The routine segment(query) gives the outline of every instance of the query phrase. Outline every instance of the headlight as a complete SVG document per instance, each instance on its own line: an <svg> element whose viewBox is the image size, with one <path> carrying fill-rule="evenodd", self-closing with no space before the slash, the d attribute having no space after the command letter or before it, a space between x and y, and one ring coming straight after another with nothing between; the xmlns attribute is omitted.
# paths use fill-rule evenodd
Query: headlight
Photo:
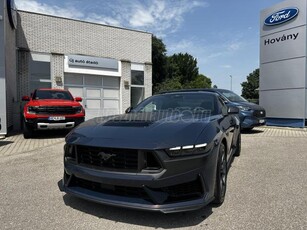
<svg viewBox="0 0 307 230"><path fill-rule="evenodd" d="M27 112L30 114L35 114L37 110L39 107L37 106L31 106L27 107Z"/></svg>
<svg viewBox="0 0 307 230"><path fill-rule="evenodd" d="M82 111L82 107L80 106L74 106L73 108L75 109L76 113L81 113Z"/></svg>
<svg viewBox="0 0 307 230"><path fill-rule="evenodd" d="M251 108L247 106L236 106L242 111L247 111L251 110Z"/></svg>
<svg viewBox="0 0 307 230"><path fill-rule="evenodd" d="M64 155L66 159L74 159L76 158L75 149L74 145L66 144L64 146Z"/></svg>
<svg viewBox="0 0 307 230"><path fill-rule="evenodd" d="M167 150L168 154L173 157L182 156L196 155L205 153L206 151L207 143L203 143L203 144L192 145L180 146L171 148Z"/></svg>

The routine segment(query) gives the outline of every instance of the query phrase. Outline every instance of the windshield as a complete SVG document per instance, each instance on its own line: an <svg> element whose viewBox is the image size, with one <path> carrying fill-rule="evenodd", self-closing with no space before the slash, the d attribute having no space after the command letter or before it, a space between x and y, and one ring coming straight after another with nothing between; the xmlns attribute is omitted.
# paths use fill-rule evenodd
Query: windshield
<svg viewBox="0 0 307 230"><path fill-rule="evenodd" d="M222 95L232 102L246 102L247 100L231 91L222 91L222 93L221 91Z"/></svg>
<svg viewBox="0 0 307 230"><path fill-rule="evenodd" d="M36 90L33 96L33 100L46 99L55 99L70 100L74 100L70 93L66 91L47 90Z"/></svg>
<svg viewBox="0 0 307 230"><path fill-rule="evenodd" d="M211 114L216 114L218 110L216 103L216 98L213 94L199 93L172 93L170 94L164 94L153 96L147 99L140 103L137 107L133 109L133 112L149 112L172 111L178 111L182 112L187 111L194 113L204 112L208 112Z"/></svg>

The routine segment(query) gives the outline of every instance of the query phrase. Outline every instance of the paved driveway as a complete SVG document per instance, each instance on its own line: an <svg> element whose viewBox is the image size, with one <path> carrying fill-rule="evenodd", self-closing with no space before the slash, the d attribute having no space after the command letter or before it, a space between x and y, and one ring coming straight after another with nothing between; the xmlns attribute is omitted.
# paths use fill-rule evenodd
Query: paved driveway
<svg viewBox="0 0 307 230"><path fill-rule="evenodd" d="M45 134L36 139L24 140L19 134L0 141L0 229L142 229L161 228L170 229L177 228L186 229L307 229L307 132L302 130L288 129L258 128L254 132L242 134L242 152L240 157L234 160L228 176L228 185L225 203L219 207L209 206L200 210L191 212L166 215L158 213L145 212L123 209L100 205L65 195L58 190L57 183L61 179L63 170L62 153L64 136Z"/></svg>

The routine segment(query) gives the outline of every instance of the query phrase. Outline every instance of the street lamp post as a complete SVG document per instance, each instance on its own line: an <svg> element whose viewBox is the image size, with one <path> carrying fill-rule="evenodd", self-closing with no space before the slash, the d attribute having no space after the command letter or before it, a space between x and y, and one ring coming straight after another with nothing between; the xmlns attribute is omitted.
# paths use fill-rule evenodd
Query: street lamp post
<svg viewBox="0 0 307 230"><path fill-rule="evenodd" d="M229 75L230 79L230 89L232 92L232 75Z"/></svg>

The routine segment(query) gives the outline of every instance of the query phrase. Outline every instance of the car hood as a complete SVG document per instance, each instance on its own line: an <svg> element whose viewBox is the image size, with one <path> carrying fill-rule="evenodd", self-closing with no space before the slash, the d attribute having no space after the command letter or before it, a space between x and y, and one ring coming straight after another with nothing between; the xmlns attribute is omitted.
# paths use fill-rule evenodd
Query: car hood
<svg viewBox="0 0 307 230"><path fill-rule="evenodd" d="M42 100L34 100L30 101L28 105L31 106L80 106L80 103L75 101L67 100L49 99L46 99Z"/></svg>
<svg viewBox="0 0 307 230"><path fill-rule="evenodd" d="M264 110L264 108L259 105L255 104L256 103L246 102L232 102L230 103L236 106L245 106L249 107L253 110Z"/></svg>
<svg viewBox="0 0 307 230"><path fill-rule="evenodd" d="M207 116L197 116L190 114L176 114L176 115L168 113L132 113L123 115L95 118L83 123L76 128L65 138L68 143L93 146L108 147L128 148L147 149L160 149L187 145L196 144L197 139L212 118Z"/></svg>

